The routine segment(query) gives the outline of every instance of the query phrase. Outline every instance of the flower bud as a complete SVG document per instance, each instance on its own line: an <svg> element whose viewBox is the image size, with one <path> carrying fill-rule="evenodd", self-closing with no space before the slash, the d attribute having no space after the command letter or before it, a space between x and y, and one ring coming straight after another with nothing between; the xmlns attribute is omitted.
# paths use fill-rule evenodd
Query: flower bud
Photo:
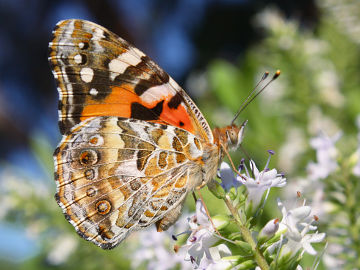
<svg viewBox="0 0 360 270"><path fill-rule="evenodd" d="M268 240L275 235L279 228L279 219L272 219L263 227L259 234L259 243L261 244Z"/></svg>

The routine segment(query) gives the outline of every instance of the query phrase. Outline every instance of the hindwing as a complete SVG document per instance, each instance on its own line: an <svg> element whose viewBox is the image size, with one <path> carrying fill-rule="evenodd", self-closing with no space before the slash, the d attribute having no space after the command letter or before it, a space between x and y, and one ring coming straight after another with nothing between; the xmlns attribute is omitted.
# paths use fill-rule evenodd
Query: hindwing
<svg viewBox="0 0 360 270"><path fill-rule="evenodd" d="M132 231L147 227L171 214L175 216L162 224L164 230L173 223L177 217L187 193L202 183L201 166L198 161L203 155L202 143L192 134L186 130L166 125L139 120L114 117L94 117L83 121L72 129L69 135L64 135L63 139L54 154L57 190L56 198L66 217L82 237L106 249L115 247L119 243Z"/></svg>

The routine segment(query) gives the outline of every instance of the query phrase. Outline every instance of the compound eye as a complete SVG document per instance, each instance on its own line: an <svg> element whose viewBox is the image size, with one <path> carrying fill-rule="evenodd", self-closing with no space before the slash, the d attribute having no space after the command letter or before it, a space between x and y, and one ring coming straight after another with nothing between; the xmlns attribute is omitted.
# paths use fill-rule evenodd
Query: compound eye
<svg viewBox="0 0 360 270"><path fill-rule="evenodd" d="M234 131L232 130L228 130L226 131L228 142L232 144L237 144L237 137Z"/></svg>

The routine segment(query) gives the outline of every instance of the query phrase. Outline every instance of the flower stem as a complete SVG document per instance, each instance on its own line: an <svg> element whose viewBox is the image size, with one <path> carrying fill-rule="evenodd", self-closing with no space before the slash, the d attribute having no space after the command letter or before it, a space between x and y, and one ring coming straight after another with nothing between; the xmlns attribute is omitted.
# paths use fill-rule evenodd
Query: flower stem
<svg viewBox="0 0 360 270"><path fill-rule="evenodd" d="M227 195L224 199L225 202L239 228L243 238L251 247L253 251L255 260L259 267L263 270L268 270L269 266L263 255L259 249L258 248L253 238L252 237L251 233L247 227L243 225L237 210L233 205L230 199L229 199Z"/></svg>

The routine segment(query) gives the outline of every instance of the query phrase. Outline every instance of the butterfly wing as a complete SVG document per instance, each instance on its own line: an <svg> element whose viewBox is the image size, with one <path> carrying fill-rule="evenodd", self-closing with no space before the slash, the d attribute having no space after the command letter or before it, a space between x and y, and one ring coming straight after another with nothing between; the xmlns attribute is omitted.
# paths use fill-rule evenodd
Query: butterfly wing
<svg viewBox="0 0 360 270"><path fill-rule="evenodd" d="M57 84L60 97L59 104L59 125L62 134L67 134L77 124L91 117L98 116L116 116L151 121L180 127L194 134L205 141L213 142L213 137L210 127L197 107L184 91L173 79L148 57L139 50L103 27L88 21L73 19L59 22L53 32L54 37L49 45L50 55L49 59Z"/></svg>
<svg viewBox="0 0 360 270"><path fill-rule="evenodd" d="M196 160L203 156L203 150L200 141L192 134L182 129L171 126L139 120L114 117L94 117L86 120L74 127L69 135L65 136L54 154L57 188L56 199L68 220L82 237L106 249L113 248L119 243L132 231L147 227L174 213L174 208L180 210L186 194L202 181L201 168ZM164 227L164 230L177 219L177 213Z"/></svg>

